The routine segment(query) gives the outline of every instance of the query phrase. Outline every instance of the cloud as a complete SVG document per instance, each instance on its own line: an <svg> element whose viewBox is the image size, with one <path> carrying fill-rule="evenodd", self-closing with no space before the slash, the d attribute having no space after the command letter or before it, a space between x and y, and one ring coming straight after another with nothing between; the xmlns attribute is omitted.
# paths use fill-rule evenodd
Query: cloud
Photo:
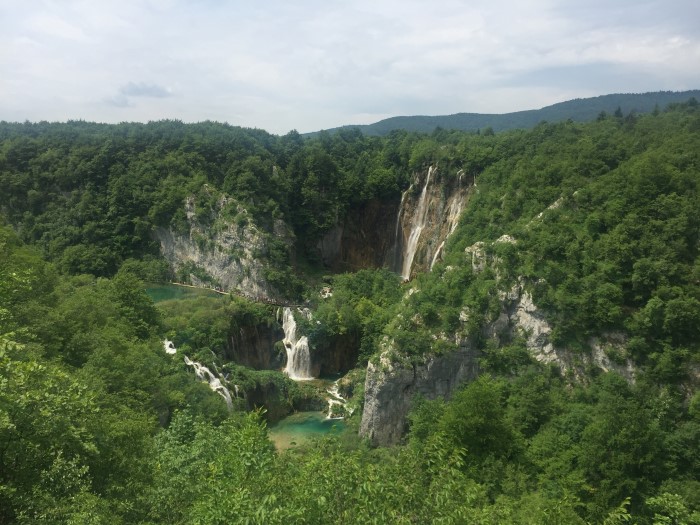
<svg viewBox="0 0 700 525"><path fill-rule="evenodd" d="M0 119L59 120L78 118L111 122L174 118L186 121L216 120L283 133L293 128L306 132L339 125L368 123L392 115L431 114L466 112L504 112L540 107L571 98L598 95L613 91L681 90L700 87L700 24L700 3L695 0L589 0L581 3L564 0L358 0L351 2L308 1L302 10L297 3L276 0L255 3L212 0L106 0L97 3L80 0L34 3L0 2Z"/></svg>
<svg viewBox="0 0 700 525"><path fill-rule="evenodd" d="M108 106L116 108L131 108L136 106L131 98L143 98L164 99L173 96L172 90L156 84L148 84L144 82L129 82L120 87L116 95L103 99L103 102Z"/></svg>
<svg viewBox="0 0 700 525"><path fill-rule="evenodd" d="M118 108L123 108L132 106L131 102L130 102L128 97L120 93L120 94L110 97L104 99L104 102L108 105Z"/></svg>
<svg viewBox="0 0 700 525"><path fill-rule="evenodd" d="M171 90L156 84L147 84L143 82L138 83L130 82L118 89L120 94L126 97L140 97L163 98L172 96Z"/></svg>

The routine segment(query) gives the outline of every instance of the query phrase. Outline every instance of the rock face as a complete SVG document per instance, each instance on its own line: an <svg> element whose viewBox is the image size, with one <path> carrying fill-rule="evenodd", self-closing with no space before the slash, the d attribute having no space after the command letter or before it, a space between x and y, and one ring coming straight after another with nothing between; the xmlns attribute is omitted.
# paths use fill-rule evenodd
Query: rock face
<svg viewBox="0 0 700 525"><path fill-rule="evenodd" d="M540 363L557 365L563 376L572 376L578 381L585 381L587 376L586 369L597 368L605 372L614 371L631 383L635 381L636 370L631 360L626 357L625 346L626 342L625 335L618 333L602 334L588 342L589 352L575 353L565 348L554 347L550 339L552 329L542 312L534 305L531 294L527 291L521 291L517 284L509 294L504 305L511 334L518 334L526 338L526 345L531 355ZM518 299L513 301L514 296Z"/></svg>
<svg viewBox="0 0 700 525"><path fill-rule="evenodd" d="M439 260L446 240L456 227L461 213L473 187L473 179L460 172L453 174L444 173L435 165L413 174L414 183L403 193L400 202L384 202L374 199L361 207L351 210L342 222L324 235L317 245L319 256L326 266L336 271L355 271L360 269L385 267L403 275L406 279L420 271L428 271Z"/></svg>
<svg viewBox="0 0 700 525"><path fill-rule="evenodd" d="M280 325L269 326L265 325L253 325L237 328L229 337L229 343L226 349L226 358L242 365L259 370L276 369L282 368L285 363L284 351L278 351L275 347L275 343L285 337Z"/></svg>
<svg viewBox="0 0 700 525"><path fill-rule="evenodd" d="M368 363L365 385L365 404L360 429L360 435L369 439L373 445L385 446L398 443L406 430L406 418L411 408L414 396L419 394L429 399L440 397L449 398L459 385L476 377L478 372L477 351L468 344L451 353L438 356L428 356L422 364L413 365L406 361L398 361L390 359L390 351L384 352L381 356L378 364Z"/></svg>
<svg viewBox="0 0 700 525"><path fill-rule="evenodd" d="M184 204L189 231L181 233L165 228L158 228L155 233L160 243L162 253L176 274L197 286L218 287L225 291L238 291L250 297L261 299L278 299L278 293L265 281L264 270L266 266L267 238L272 235L289 244L294 235L282 221L276 221L273 234L267 234L256 226L245 209L226 196L216 196L205 186L201 191L216 204L209 209L197 209L195 196L189 196Z"/></svg>
<svg viewBox="0 0 700 525"><path fill-rule="evenodd" d="M317 245L317 250L324 265L335 271L353 271L366 268L392 267L394 263L395 226L399 203L395 201L391 202L382 202L376 199L368 202L364 205L350 211L343 222L325 234Z"/></svg>
<svg viewBox="0 0 700 525"><path fill-rule="evenodd" d="M392 269L402 275L406 279L410 279L415 273L429 271L440 258L446 240L456 228L459 218L473 187L473 179L460 171L455 174L444 173L436 166L430 166L427 171L416 174L412 185L403 195L396 219L394 253Z"/></svg>
<svg viewBox="0 0 700 525"><path fill-rule="evenodd" d="M464 307L459 318L466 330L454 335L460 348L451 354L426 356L424 362L413 365L393 347L382 353L378 364L368 363L365 387L365 404L359 435L369 438L374 445L386 446L398 443L406 431L406 418L410 410L414 396L419 393L430 400L439 397L448 398L463 383L474 379L478 373L478 351L469 343L468 328L474 313ZM552 328L543 312L537 308L522 279L509 287L499 276L506 273L499 266L502 262L491 252L489 243L478 243L465 250L465 260L476 274L491 266L498 281L501 310L476 329L482 337L495 339L503 343L519 336L524 338L526 347L534 359L542 363L557 366L563 376L585 382L589 368L594 367L606 371L615 371L632 383L635 379L635 367L626 355L624 334L604 334L590 340L588 352L576 352L555 346L551 340ZM494 243L518 244L516 240L504 235ZM420 292L412 288L407 294Z"/></svg>
<svg viewBox="0 0 700 525"><path fill-rule="evenodd" d="M323 347L312 349L311 357L314 368L318 370L318 376L324 377L345 373L357 366L357 361L359 352L360 342L357 337L345 334L333 337L331 341Z"/></svg>
<svg viewBox="0 0 700 525"><path fill-rule="evenodd" d="M613 371L621 375L629 382L634 382L636 370L633 363L627 356L625 349L626 340L624 334L616 333L602 334L588 341L589 352L573 352L568 349L556 347L551 340L552 328L545 315L534 303L531 293L525 289L525 283L520 279L511 288L498 291L501 304L501 310L499 315L484 326L481 333L486 337L499 340L504 336L508 339L518 336L524 337L527 348L533 358L544 364L552 364L558 367L563 377L572 377L578 381L585 381L587 376L586 370L592 367L600 369L604 372ZM465 257L475 273L483 272L488 266L492 268L496 277L500 280L502 260L490 253L491 245L500 243L518 244L512 236L504 235L490 245L480 241L465 249ZM463 311L460 320L466 322L469 316L469 312ZM558 201L547 209L552 209L558 205Z"/></svg>

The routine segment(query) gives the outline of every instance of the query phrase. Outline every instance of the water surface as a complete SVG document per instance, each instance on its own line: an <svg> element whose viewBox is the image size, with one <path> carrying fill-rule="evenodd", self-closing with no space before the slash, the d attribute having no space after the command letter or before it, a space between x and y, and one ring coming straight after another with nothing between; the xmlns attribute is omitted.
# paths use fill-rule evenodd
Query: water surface
<svg viewBox="0 0 700 525"><path fill-rule="evenodd" d="M155 303L169 300L194 298L200 296L219 297L223 296L214 291L206 289L181 286L169 284L147 284L145 291Z"/></svg>
<svg viewBox="0 0 700 525"><path fill-rule="evenodd" d="M320 437L324 435L331 434L336 435L341 433L345 428L345 422L341 419L327 419L325 414L321 412L298 412L287 417L273 425L269 429L269 435L278 450L284 450L308 443L313 438Z"/></svg>

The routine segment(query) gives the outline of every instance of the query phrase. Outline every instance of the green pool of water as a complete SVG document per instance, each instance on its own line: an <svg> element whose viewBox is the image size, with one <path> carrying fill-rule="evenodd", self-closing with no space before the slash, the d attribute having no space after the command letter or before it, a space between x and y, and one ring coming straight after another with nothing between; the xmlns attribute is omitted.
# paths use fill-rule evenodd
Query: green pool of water
<svg viewBox="0 0 700 525"><path fill-rule="evenodd" d="M156 303L169 300L193 298L202 296L217 297L223 297L222 295L210 290L173 285L164 285L148 284L145 290L151 299Z"/></svg>
<svg viewBox="0 0 700 525"><path fill-rule="evenodd" d="M285 450L306 443L315 437L320 437L327 434L340 434L345 428L345 421L338 419L329 420L324 413L318 412L300 412L291 415L278 422L270 427L269 432L270 438L274 443L278 450Z"/></svg>

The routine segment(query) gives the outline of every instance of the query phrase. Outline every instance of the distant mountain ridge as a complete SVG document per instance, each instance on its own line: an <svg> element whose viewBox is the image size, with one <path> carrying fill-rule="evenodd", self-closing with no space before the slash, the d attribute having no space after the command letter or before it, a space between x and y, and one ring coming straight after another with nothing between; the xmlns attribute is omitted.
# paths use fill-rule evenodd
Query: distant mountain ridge
<svg viewBox="0 0 700 525"><path fill-rule="evenodd" d="M570 120L582 122L594 120L603 111L612 115L619 108L625 116L631 112L640 113L651 113L657 106L660 110L672 103L686 102L692 97L700 100L700 90L679 91L665 91L641 93L611 94L588 98L580 98L558 103L535 110L527 110L502 114L458 113L449 115L427 116L420 115L391 117L369 125L346 125L325 130L331 134L344 129L359 128L364 135L383 136L397 129L419 132L430 133L439 127L452 130L475 131L490 128L494 131L532 128L541 121L556 122ZM304 134L313 137L321 131Z"/></svg>

